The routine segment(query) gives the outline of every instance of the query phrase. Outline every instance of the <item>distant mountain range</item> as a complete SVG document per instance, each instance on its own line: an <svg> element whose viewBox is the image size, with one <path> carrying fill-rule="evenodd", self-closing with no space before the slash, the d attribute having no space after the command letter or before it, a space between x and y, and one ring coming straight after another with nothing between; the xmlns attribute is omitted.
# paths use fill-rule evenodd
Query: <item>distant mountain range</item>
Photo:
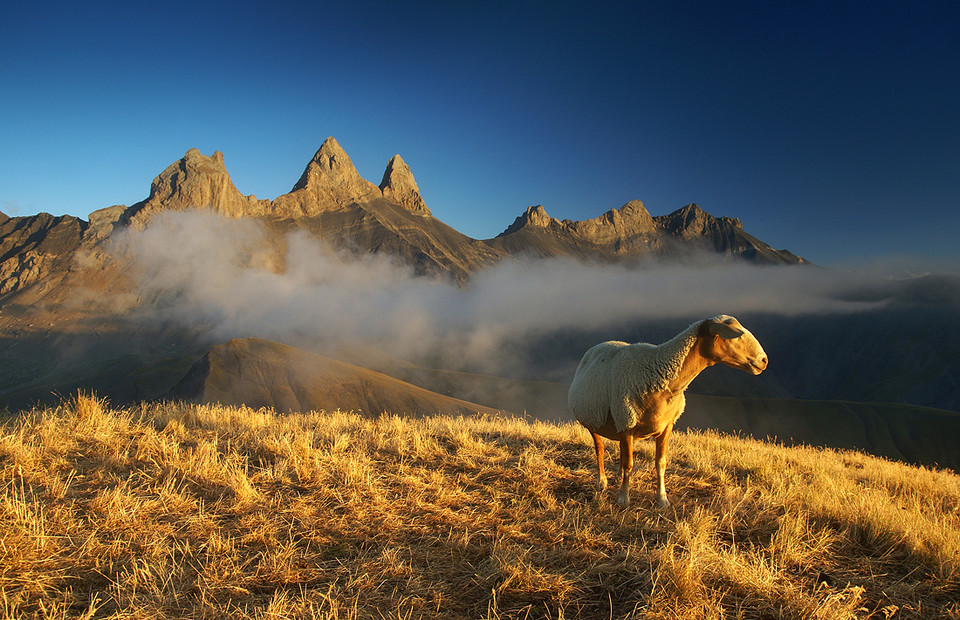
<svg viewBox="0 0 960 620"><path fill-rule="evenodd" d="M230 218L257 218L279 231L304 230L340 249L393 255L415 266L420 274L446 273L462 282L479 270L512 256L565 257L608 261L632 260L651 255L670 257L699 250L758 263L793 264L805 262L787 250L776 250L745 232L738 218L714 217L693 203L668 215L653 217L637 199L585 222L552 219L541 206L531 206L498 236L487 240L472 239L434 218L423 200L409 167L398 154L390 159L379 186L362 178L334 137L328 138L310 161L291 191L271 201L239 193L226 170L222 153L205 156L193 148L153 179L148 198L131 206L117 205L91 213L88 221L76 217L41 214L19 218L0 214L0 304L11 294L77 267L73 255L82 247L103 259L97 249L116 229L142 229L160 212L206 209Z"/></svg>

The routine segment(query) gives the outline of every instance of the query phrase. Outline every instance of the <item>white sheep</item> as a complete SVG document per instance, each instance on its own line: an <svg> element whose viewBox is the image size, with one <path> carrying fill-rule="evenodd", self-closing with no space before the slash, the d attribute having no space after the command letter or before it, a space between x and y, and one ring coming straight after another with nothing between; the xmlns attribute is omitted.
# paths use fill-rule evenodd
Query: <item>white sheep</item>
<svg viewBox="0 0 960 620"><path fill-rule="evenodd" d="M575 417L592 434L598 463L597 488L606 490L603 437L620 442L621 484L618 501L623 507L629 504L629 478L633 465L633 440L654 437L656 442L656 470L658 486L658 500L661 507L669 506L664 481L667 442L675 422L685 408L684 391L702 370L718 362L758 375L767 367L768 359L757 339L733 317L721 315L696 322L670 340L660 345L609 341L594 346L585 353L578 367L568 394L569 405Z"/></svg>

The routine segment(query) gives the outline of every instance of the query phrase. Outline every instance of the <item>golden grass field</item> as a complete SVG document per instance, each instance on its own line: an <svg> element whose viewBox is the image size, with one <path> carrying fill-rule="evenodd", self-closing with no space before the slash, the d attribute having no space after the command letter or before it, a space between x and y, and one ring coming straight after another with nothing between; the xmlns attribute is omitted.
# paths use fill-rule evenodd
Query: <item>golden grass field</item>
<svg viewBox="0 0 960 620"><path fill-rule="evenodd" d="M855 453L785 447L709 433L676 433L666 476L672 507L656 509L650 465L652 443L640 443L632 506L622 510L615 504L615 487L599 498L593 490L595 465L587 434L575 424L558 425L495 417L367 418L342 412L278 415L268 410L170 404L115 410L100 398L80 395L58 407L11 415L0 429L0 617L5 618L884 618L960 618L960 477L951 472L915 468Z"/></svg>

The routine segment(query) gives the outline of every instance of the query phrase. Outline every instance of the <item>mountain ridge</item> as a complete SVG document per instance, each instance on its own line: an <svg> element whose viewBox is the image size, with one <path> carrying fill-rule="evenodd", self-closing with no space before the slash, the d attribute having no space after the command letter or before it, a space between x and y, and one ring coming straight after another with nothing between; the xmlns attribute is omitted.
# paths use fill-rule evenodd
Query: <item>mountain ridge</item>
<svg viewBox="0 0 960 620"><path fill-rule="evenodd" d="M612 261L637 258L650 254L677 255L680 249L712 252L724 258L740 258L759 263L798 264L806 261L785 250L776 250L745 232L738 218L714 217L693 203L664 216L652 216L638 199L591 219L580 221L552 219L541 205L530 207L496 238L483 240L469 237L437 220L424 202L410 167L398 153L389 160L379 186L362 178L341 145L332 136L325 139L289 192L270 200L242 194L233 183L220 150L207 157L193 147L153 179L147 198L128 207L117 205L90 213L89 220L71 216L36 215L0 220L0 295L16 291L45 278L54 267L55 258L66 252L60 238L79 237L77 245L94 246L118 228L144 229L151 218L162 212L205 209L230 218L259 218L272 221L287 221L339 246L367 252L390 252L407 261L422 273L447 273L462 282L479 269L512 256L565 256ZM412 220L398 216L398 211L418 216ZM54 242L44 241L49 234Z"/></svg>

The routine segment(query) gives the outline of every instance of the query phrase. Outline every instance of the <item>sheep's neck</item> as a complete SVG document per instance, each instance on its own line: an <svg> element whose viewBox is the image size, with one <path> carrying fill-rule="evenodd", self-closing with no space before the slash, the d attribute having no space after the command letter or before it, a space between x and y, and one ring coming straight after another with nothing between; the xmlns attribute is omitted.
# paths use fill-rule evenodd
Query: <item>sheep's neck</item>
<svg viewBox="0 0 960 620"><path fill-rule="evenodd" d="M684 392L693 380L705 369L714 363L703 356L699 351L699 347L694 345L685 357L678 374L673 380L668 383L668 391L675 393L679 393Z"/></svg>

